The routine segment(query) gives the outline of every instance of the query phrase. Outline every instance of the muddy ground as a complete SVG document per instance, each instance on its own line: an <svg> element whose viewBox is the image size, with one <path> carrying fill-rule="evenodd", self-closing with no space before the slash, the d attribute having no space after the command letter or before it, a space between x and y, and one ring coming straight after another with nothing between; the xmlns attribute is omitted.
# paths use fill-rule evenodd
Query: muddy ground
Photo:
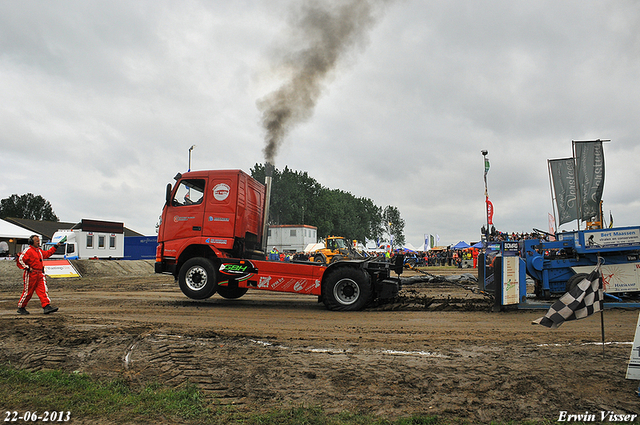
<svg viewBox="0 0 640 425"><path fill-rule="evenodd" d="M154 275L151 262L96 262L78 265L84 272L80 279L49 279L50 296L61 311L45 317L35 295L28 307L32 315L17 316L16 305L22 286L15 264L0 264L0 362L26 369L58 369L84 372L99 378L125 377L134 384L159 381L176 387L192 381L210 396L211 404L234 404L238 409L257 410L272 407L321 405L328 412L347 410L394 418L412 414L431 414L483 423L498 420L546 419L557 421L561 411L578 414L613 411L617 414L640 412L640 399L635 393L639 381L624 380L639 310L607 310L604 315L606 343L603 356L599 315L568 323L553 331L530 322L545 313L541 310L491 313L484 295L472 293L468 286L440 283L407 286L397 302L357 312L330 312L314 297L251 291L239 300L224 300L217 295L205 301L192 301L183 295L171 277Z"/></svg>

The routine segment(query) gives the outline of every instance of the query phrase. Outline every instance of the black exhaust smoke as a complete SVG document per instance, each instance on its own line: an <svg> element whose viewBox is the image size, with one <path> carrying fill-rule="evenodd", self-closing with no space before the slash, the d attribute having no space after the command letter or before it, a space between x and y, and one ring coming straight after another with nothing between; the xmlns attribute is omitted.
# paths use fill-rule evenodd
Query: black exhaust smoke
<svg viewBox="0 0 640 425"><path fill-rule="evenodd" d="M323 89L323 84L335 68L342 55L356 46L364 47L366 39L366 32L375 23L377 14L388 1L382 0L356 0L342 1L309 1L301 3L290 18L293 35L288 52L277 64L278 68L286 70L290 73L289 79L277 90L258 101L257 105L262 114L262 123L266 131L264 154L267 163L275 164L275 158L287 132L294 126L309 119Z"/></svg>

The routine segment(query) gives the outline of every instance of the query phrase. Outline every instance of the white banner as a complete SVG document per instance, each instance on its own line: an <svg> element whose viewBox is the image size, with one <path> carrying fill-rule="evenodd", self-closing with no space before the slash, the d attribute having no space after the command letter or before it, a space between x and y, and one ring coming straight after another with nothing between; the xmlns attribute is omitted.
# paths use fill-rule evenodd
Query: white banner
<svg viewBox="0 0 640 425"><path fill-rule="evenodd" d="M45 269L44 272L46 276L54 278L71 277L81 277L77 270L72 266L68 260L45 260L44 265Z"/></svg>

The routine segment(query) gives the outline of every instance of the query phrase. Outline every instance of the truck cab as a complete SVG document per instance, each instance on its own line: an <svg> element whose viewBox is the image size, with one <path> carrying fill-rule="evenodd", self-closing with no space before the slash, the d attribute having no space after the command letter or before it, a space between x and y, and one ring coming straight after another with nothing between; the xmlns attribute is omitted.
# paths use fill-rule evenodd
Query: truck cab
<svg viewBox="0 0 640 425"><path fill-rule="evenodd" d="M78 259L78 248L75 234L70 230L57 230L52 237L51 241L44 245L44 250L49 249L66 237L65 243L58 247L55 253L49 258L56 259Z"/></svg>
<svg viewBox="0 0 640 425"><path fill-rule="evenodd" d="M216 171L199 171L175 175L175 186L167 185L165 205L162 213L158 233L158 241L156 271L163 273L170 272L176 274L181 265L194 255L221 258L265 258L260 250L260 242L262 238L262 219L265 193L265 187L240 170L220 170Z"/></svg>

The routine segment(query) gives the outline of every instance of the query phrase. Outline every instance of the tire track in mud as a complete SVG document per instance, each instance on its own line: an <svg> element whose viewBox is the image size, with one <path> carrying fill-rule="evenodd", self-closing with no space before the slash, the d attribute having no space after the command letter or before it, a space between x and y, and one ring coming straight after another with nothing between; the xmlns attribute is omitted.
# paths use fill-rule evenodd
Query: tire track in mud
<svg viewBox="0 0 640 425"><path fill-rule="evenodd" d="M23 357L18 365L18 369L23 369L31 371L37 371L45 369L53 370L54 369L63 369L68 361L68 350L60 347L52 347L42 351L32 352Z"/></svg>
<svg viewBox="0 0 640 425"><path fill-rule="evenodd" d="M247 399L287 399L294 400L303 396L318 380L331 382L331 388L339 388L347 382L358 387L370 385L378 380L373 372L368 379L362 376L345 379L344 362L366 362L368 357L383 358L386 364L393 364L395 359L413 357L417 363L426 359L447 360L451 356L436 352L373 349L323 348L308 346L292 346L244 337L203 337L172 334L155 333L142 336L131 343L122 357L125 369L130 372L131 379L147 381L149 377L173 387L179 387L189 383L194 384L206 394L214 396L218 404L245 404Z"/></svg>
<svg viewBox="0 0 640 425"><path fill-rule="evenodd" d="M238 397L231 393L231 388L225 384L222 377L217 376L215 361L203 352L215 348L213 341L195 339L179 335L159 334L142 334L128 347L123 357L124 368L135 374L154 372L155 380L174 387L179 387L189 383L193 384L206 394L214 396L220 404L239 404Z"/></svg>

